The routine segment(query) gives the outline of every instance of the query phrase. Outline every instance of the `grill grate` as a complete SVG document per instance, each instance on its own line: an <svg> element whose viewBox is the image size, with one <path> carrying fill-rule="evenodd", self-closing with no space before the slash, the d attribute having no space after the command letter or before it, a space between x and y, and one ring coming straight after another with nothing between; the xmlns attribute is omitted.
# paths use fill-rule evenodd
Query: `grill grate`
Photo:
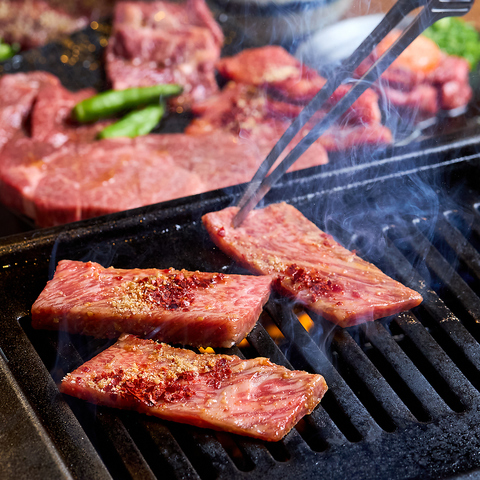
<svg viewBox="0 0 480 480"><path fill-rule="evenodd" d="M214 247L201 226L202 213L227 206L239 191L235 188L61 227L0 239L0 296L2 304L0 338L0 372L5 388L0 394L0 417L10 435L0 441L5 477L52 478L186 478L197 479L318 478L319 474L331 479L358 478L387 479L457 477L480 469L480 343L480 296L480 214L478 208L480 192L475 184L480 165L475 143L417 155L412 162L404 156L337 173L291 175L270 194L269 201L287 199L345 245L423 295L425 301L412 311L342 331L312 313L314 326L308 331L298 319L299 311L288 300L272 298L245 346L221 351L247 357L266 356L281 365L323 374L330 388L318 408L300 422L284 440L273 444L169 422L126 411L117 411L59 395L56 383L67 373L113 342L32 329L28 311L60 258L97 261L119 267L178 267L239 273L244 272ZM271 334L275 325L282 335ZM401 169L392 175L391 166Z"/></svg>

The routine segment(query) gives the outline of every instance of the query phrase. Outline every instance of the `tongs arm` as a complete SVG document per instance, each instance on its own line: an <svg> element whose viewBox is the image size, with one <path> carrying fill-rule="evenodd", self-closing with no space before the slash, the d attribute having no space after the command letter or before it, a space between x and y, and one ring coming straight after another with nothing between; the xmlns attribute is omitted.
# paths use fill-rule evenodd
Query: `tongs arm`
<svg viewBox="0 0 480 480"><path fill-rule="evenodd" d="M390 65L424 29L443 17L464 15L470 10L473 0L399 0L390 10L379 24L354 52L340 66L331 76L323 87L307 105L288 128L260 166L258 170L248 185L238 205L239 211L233 220L233 227L239 226L248 214L266 194L272 186L305 151L313 143L353 104ZM354 85L347 93L311 130L288 154L271 174L267 176L270 169L293 138L309 120L324 104L345 80L351 78L354 71L372 52L375 48L399 23L411 10L424 6L400 36Z"/></svg>

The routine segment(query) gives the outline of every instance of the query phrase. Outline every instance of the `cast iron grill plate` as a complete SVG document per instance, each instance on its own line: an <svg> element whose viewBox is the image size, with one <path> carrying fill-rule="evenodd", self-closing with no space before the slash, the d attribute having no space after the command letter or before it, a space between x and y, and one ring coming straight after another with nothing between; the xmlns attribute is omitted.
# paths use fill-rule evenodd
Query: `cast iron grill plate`
<svg viewBox="0 0 480 480"><path fill-rule="evenodd" d="M240 186L55 228L40 230L0 239L0 373L2 381L0 400L2 478L176 478L211 479L318 478L341 479L472 478L480 468L480 302L479 293L480 271L480 154L475 142L372 161L369 165L310 175L290 175L266 197L266 203L287 200L348 248L422 294L425 302L411 311L343 331L311 313L315 325L308 332L297 319L298 306L274 296L244 346L221 351L249 357L264 356L279 364L323 374L330 388L319 406L280 442L271 443L169 422L131 412L96 406L58 393L60 378L113 342L61 333L32 330L29 309L61 259L90 260L117 267L169 267L238 273L244 272L213 245L201 225L201 214L229 206L239 197ZM283 335L274 335L274 325Z"/></svg>

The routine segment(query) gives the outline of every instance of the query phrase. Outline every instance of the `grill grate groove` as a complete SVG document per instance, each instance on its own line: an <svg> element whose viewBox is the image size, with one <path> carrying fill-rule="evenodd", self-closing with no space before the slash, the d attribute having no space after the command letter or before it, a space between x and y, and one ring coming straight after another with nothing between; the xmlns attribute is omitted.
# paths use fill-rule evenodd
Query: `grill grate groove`
<svg viewBox="0 0 480 480"><path fill-rule="evenodd" d="M304 356L305 360L312 370L323 375L329 388L322 402L323 407L334 421L337 426L347 439L353 442L359 441L366 435L378 436L380 429L347 385L343 379L326 359L321 351L309 336L294 314L280 302L272 306L270 301L267 308L280 329L283 333Z"/></svg>
<svg viewBox="0 0 480 480"><path fill-rule="evenodd" d="M345 380L368 410L371 416L382 429L388 432L394 432L398 426L403 426L405 421L409 418L414 419L403 406L399 399L392 391L383 377L347 332L339 331L335 337L333 348L338 354L337 368L340 374Z"/></svg>
<svg viewBox="0 0 480 480"><path fill-rule="evenodd" d="M404 313L395 318L394 324L405 334L405 340L412 344L403 349L411 352L408 356L419 358L414 362L418 365L427 365L429 372L424 371L424 375L429 379L429 381L452 409L459 413L472 406L472 402L478 401L479 397L471 384L458 368L452 360L444 351L430 334L416 319L414 316L408 313Z"/></svg>
<svg viewBox="0 0 480 480"><path fill-rule="evenodd" d="M145 449L147 452L145 457L149 459L149 463L156 466L155 471L159 472L158 478L186 479L199 480L200 478L180 446L172 435L168 428L161 422L155 420L149 421L143 420L142 425L154 447L151 449Z"/></svg>

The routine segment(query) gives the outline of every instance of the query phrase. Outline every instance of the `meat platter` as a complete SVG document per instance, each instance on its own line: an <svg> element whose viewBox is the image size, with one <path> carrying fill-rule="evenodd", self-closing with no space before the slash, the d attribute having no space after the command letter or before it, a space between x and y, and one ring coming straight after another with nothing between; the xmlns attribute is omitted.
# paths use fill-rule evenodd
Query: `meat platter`
<svg viewBox="0 0 480 480"><path fill-rule="evenodd" d="M39 69L48 71L57 75L65 86L72 90L88 87L93 87L101 91L107 85L103 66L104 48L108 43L110 31L108 23L103 24L95 23L93 28L89 28L57 44L50 44L42 48L29 51L22 55L18 55L2 65L4 73L28 71ZM427 128L433 119L414 128L414 131L403 131L394 118L389 118L389 122L395 127L394 147L383 146L372 151L372 145L358 146L328 153L330 160L328 165L320 167L323 171L332 171L356 164L369 162L375 157L392 155L394 151L409 151L412 146L412 141L417 145L418 139L427 139L426 144L447 144L453 139L470 138L476 135L476 104L473 100L469 105L469 110L462 115L450 119L449 112L441 112L434 120L435 125ZM182 132L188 124L191 130L193 124L189 125L192 119L191 113L168 115L157 133ZM229 56L239 51L244 46L235 42L236 33L225 20L222 25L229 44L223 48L222 56ZM16 228L29 229L32 225L24 224L2 208L2 215L8 219L3 223L7 229L3 234L14 233ZM187 181L185 188L193 193L197 191L192 185L200 183L197 177ZM240 182L250 179L250 174L238 177ZM305 166L310 166L307 156L301 161L306 160ZM312 167L310 173L317 171L319 167ZM186 150L186 146L180 146L177 150ZM171 148L170 144L165 144L165 149ZM225 15L219 15L219 19L225 19ZM204 148L192 146L193 150ZM195 131L199 130L197 121ZM402 148L395 145L407 145ZM65 192L70 188L65 186ZM144 202L151 203L152 199ZM269 150L266 144L265 151ZM87 156L93 155L86 152Z"/></svg>

